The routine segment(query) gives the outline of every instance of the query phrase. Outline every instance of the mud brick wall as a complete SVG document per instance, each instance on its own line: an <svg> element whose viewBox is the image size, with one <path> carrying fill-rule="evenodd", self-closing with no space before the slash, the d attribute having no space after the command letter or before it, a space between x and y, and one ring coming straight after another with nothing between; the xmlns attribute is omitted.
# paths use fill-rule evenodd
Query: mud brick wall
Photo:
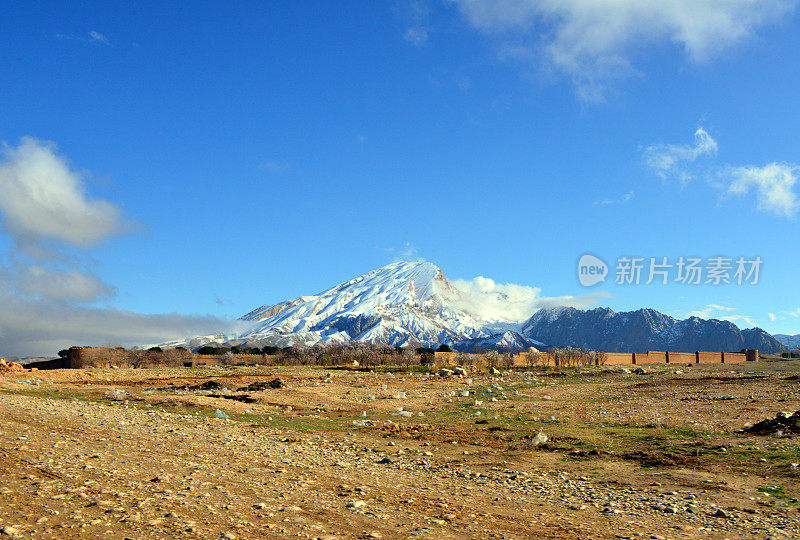
<svg viewBox="0 0 800 540"><path fill-rule="evenodd" d="M724 364L742 363L746 362L746 353L724 352L722 354L722 360Z"/></svg>
<svg viewBox="0 0 800 540"><path fill-rule="evenodd" d="M648 364L650 363L649 359L649 355L646 353L633 353L633 363L637 365L642 364Z"/></svg>
<svg viewBox="0 0 800 540"><path fill-rule="evenodd" d="M633 353L629 353L607 352L605 365L625 365L633 363Z"/></svg>
<svg viewBox="0 0 800 540"><path fill-rule="evenodd" d="M722 363L722 352L698 351L694 354L696 354L696 363Z"/></svg>
<svg viewBox="0 0 800 540"><path fill-rule="evenodd" d="M665 353L668 358L668 363L696 363L696 357L695 353L679 352L673 352L669 351Z"/></svg>

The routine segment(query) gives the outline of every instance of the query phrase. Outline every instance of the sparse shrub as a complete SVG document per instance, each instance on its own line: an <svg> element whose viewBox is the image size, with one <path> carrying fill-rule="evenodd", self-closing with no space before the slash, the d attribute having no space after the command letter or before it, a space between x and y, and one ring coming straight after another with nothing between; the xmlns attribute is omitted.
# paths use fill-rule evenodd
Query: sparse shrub
<svg viewBox="0 0 800 540"><path fill-rule="evenodd" d="M484 353L484 357L487 361L488 367L493 368L497 367L501 360L501 355L495 350L489 350Z"/></svg>
<svg viewBox="0 0 800 540"><path fill-rule="evenodd" d="M426 347L417 347L416 351L420 358L420 365L430 365L434 363L435 355L434 349Z"/></svg>
<svg viewBox="0 0 800 540"><path fill-rule="evenodd" d="M524 353L524 357L526 361L528 366L531 367L538 365L542 363L544 358L543 354L539 351L532 349Z"/></svg>

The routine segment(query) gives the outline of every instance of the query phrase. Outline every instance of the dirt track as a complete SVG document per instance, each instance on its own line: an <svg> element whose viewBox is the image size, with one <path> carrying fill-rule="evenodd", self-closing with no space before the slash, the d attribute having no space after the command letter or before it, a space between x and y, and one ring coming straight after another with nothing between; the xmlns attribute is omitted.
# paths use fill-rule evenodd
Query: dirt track
<svg viewBox="0 0 800 540"><path fill-rule="evenodd" d="M239 368L235 370L109 370L24 373L0 381L0 475L0 530L21 537L198 538L321 537L522 538L712 538L795 537L800 529L797 474L790 461L800 461L797 439L737 435L732 428L784 409L800 409L797 382L786 378L800 371L795 363L770 366L754 366L694 368L677 374L675 366L641 376L601 370L592 373L477 375L471 381L402 375L332 372L295 368ZM279 376L289 387L245 394L234 390L253 381L267 381ZM162 390L169 385L190 385L211 380L226 384L231 391ZM534 447L530 436L542 430L552 437L548 444ZM39 385L13 382L37 377L43 380ZM231 418L209 417L219 407ZM371 425L358 427L364 410ZM253 397L248 404L230 397Z"/></svg>

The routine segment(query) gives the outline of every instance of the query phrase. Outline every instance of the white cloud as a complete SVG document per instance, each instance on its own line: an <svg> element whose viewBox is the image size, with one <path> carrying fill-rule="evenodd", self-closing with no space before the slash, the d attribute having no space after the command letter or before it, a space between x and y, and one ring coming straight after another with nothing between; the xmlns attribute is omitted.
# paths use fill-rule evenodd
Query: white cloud
<svg viewBox="0 0 800 540"><path fill-rule="evenodd" d="M800 209L800 199L796 192L796 188L800 166L794 164L773 162L762 167L754 166L735 166L727 165L713 169L701 169L700 175L708 177L712 185L726 196L744 196L751 191L755 192L759 210L790 218L794 217ZM665 180L674 179L686 183L696 176L692 166L695 161L704 156L716 156L719 144L701 127L695 132L693 145L660 144L650 145L643 150L644 163L660 177ZM717 180L711 181L713 175ZM603 201L599 204L607 204Z"/></svg>
<svg viewBox="0 0 800 540"><path fill-rule="evenodd" d="M694 134L694 145L656 144L648 146L643 151L645 164L664 180L675 179L686 182L693 178L687 166L704 156L715 156L718 151L718 143L700 126Z"/></svg>
<svg viewBox="0 0 800 540"><path fill-rule="evenodd" d="M603 199L594 203L596 205L611 205L619 203L623 203L628 202L633 199L635 195L633 191L630 191L615 199Z"/></svg>
<svg viewBox="0 0 800 540"><path fill-rule="evenodd" d="M452 298L455 306L466 312L488 320L515 322L524 321L541 308L549 307L570 306L578 308L589 307L596 304L599 298L609 298L608 293L603 292L580 296L543 297L539 288L508 283L500 284L489 278L480 276L470 280L457 279L450 281L457 293ZM448 291L438 291L442 294L448 294Z"/></svg>
<svg viewBox="0 0 800 540"><path fill-rule="evenodd" d="M518 48L520 42L541 60L566 74L573 82L580 98L589 101L603 100L609 81L635 73L631 60L638 51L649 45L672 43L683 49L693 62L699 63L708 61L733 45L751 37L757 28L778 21L797 4L797 0L673 0L665 1L643 0L452 0L472 26L480 31L500 36L504 48L510 42Z"/></svg>
<svg viewBox="0 0 800 540"><path fill-rule="evenodd" d="M746 323L746 325L755 327L759 325L754 319L748 316L738 315L733 315L729 316L722 316L718 319L736 323L738 322L742 322Z"/></svg>
<svg viewBox="0 0 800 540"><path fill-rule="evenodd" d="M416 46L422 46L427 42L429 35L428 29L420 27L408 27L403 35L403 38L410 43Z"/></svg>
<svg viewBox="0 0 800 540"><path fill-rule="evenodd" d="M424 258L420 256L416 247L409 242L406 242L402 248L384 248L388 253L393 254L392 258L392 262L411 261L424 261Z"/></svg>
<svg viewBox="0 0 800 540"><path fill-rule="evenodd" d="M54 38L64 41L74 41L104 45L108 45L109 41L105 35L95 30L92 30L87 33L78 35L59 33L55 34Z"/></svg>
<svg viewBox="0 0 800 540"><path fill-rule="evenodd" d="M744 195L752 190L756 192L758 209L785 217L794 217L800 208L800 203L795 189L798 179L797 175L800 167L791 164L781 163L772 163L762 167L727 167L721 175L728 180L727 193L733 195Z"/></svg>
<svg viewBox="0 0 800 540"><path fill-rule="evenodd" d="M768 314L771 322L787 320L788 317L796 318L800 318L800 308L795 309L797 310L791 311L781 311L780 314L770 313Z"/></svg>
<svg viewBox="0 0 800 540"><path fill-rule="evenodd" d="M106 284L92 274L75 269L64 271L51 271L38 265L30 265L19 268L17 278L17 287L21 293L38 295L45 298L61 301L93 302L116 294L116 289Z"/></svg>
<svg viewBox="0 0 800 540"><path fill-rule="evenodd" d="M31 252L46 258L55 243L84 250L123 231L127 226L120 209L108 202L87 197L82 174L71 170L66 160L56 154L56 145L27 137L15 148L5 146L0 157L0 209L5 230L16 242L6 261L0 260L0 355L30 356L35 355L53 356L60 349L73 345L102 345L113 343L132 346L228 331L237 323L208 316L187 316L176 314L139 314L116 309L93 307L86 305L114 295L116 289L91 273L80 269L68 257L61 261L62 269L31 263Z"/></svg>
<svg viewBox="0 0 800 540"><path fill-rule="evenodd" d="M16 148L5 145L0 160L0 209L6 230L20 246L37 245L42 241L54 240L80 247L89 247L125 230L128 225L119 208L104 200L88 198L82 174L72 170L64 158L56 154L55 144L25 136Z"/></svg>
<svg viewBox="0 0 800 540"><path fill-rule="evenodd" d="M406 29L403 35L403 39L415 46L420 47L427 43L430 32L430 9L426 1L422 0L415 0L399 6L400 16L406 25Z"/></svg>
<svg viewBox="0 0 800 540"><path fill-rule="evenodd" d="M88 33L90 41L104 44L108 44L109 42L106 36L96 31L93 30Z"/></svg>
<svg viewBox="0 0 800 540"><path fill-rule="evenodd" d="M42 298L23 297L10 291L0 283L0 335L1 355L28 356L54 356L58 350L75 345L105 345L110 343L131 346L162 342L198 335L208 335L232 330L237 323L209 316L170 314L142 314L110 308L98 308L74 305Z"/></svg>
<svg viewBox="0 0 800 540"><path fill-rule="evenodd" d="M733 322L743 322L750 326L757 326L757 322L750 316L733 314L735 308L718 304L709 304L704 307L706 308L690 311L683 316L688 317L696 317L704 319L708 319L710 318ZM727 315L723 314L716 314L715 312L729 313Z"/></svg>
<svg viewBox="0 0 800 540"><path fill-rule="evenodd" d="M730 307L718 304L708 304L705 308L698 310L694 310L689 312L685 314L685 317L690 317L709 318L714 311L732 312L736 309Z"/></svg>

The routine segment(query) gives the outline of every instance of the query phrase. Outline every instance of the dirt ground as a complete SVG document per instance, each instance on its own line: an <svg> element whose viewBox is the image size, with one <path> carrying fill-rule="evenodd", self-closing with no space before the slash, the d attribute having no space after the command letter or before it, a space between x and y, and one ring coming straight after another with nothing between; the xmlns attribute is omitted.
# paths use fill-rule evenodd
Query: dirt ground
<svg viewBox="0 0 800 540"><path fill-rule="evenodd" d="M800 410L800 361L718 365L647 365L645 374L618 367L545 369L441 378L432 374L278 367L58 370L5 374L0 381L0 531L9 537L40 538L565 538L800 538L800 433L744 434L738 430L781 412Z"/></svg>

